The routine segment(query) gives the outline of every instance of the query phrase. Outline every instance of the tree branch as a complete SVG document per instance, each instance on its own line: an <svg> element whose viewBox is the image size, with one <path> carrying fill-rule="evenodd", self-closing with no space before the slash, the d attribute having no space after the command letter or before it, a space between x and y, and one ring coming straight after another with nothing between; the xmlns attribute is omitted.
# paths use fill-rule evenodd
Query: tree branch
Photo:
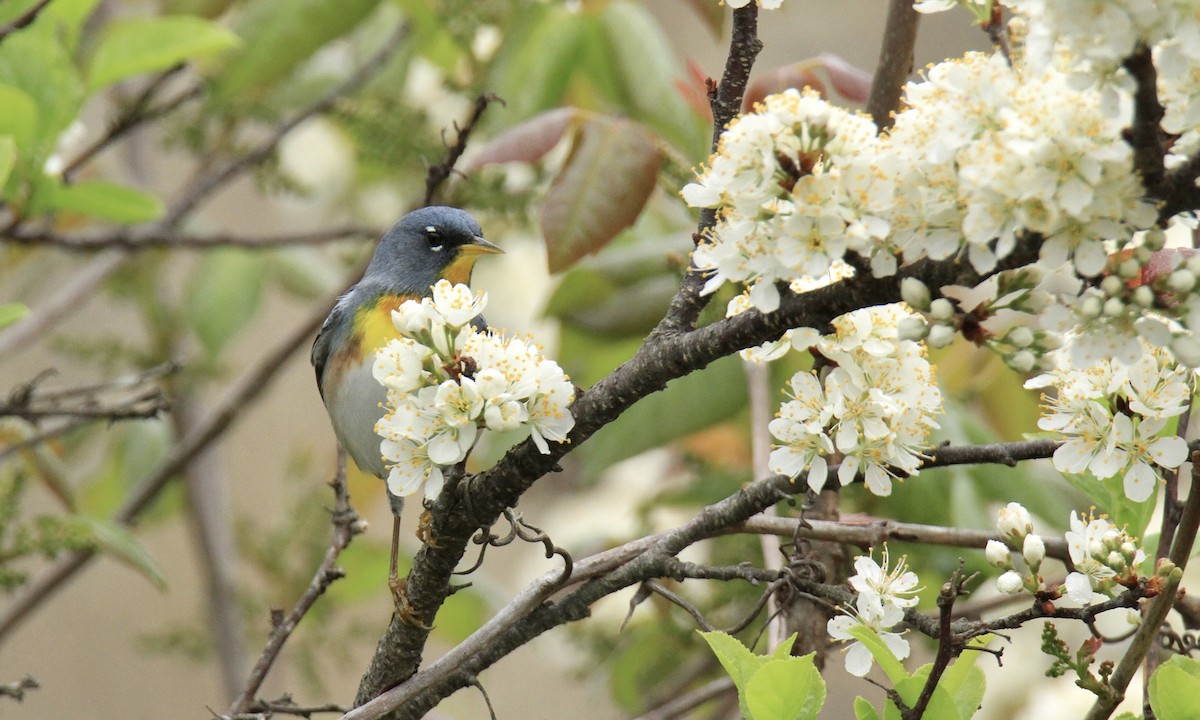
<svg viewBox="0 0 1200 720"><path fill-rule="evenodd" d="M273 627L271 634L248 680L228 711L229 716L249 712L255 703L255 697L284 644L307 612L332 583L345 575L337 565L338 558L356 535L365 531L364 524L350 504L345 473L345 451L339 447L335 478L330 484L334 494L335 504L331 515L333 526L333 535L322 562L309 585L297 601L287 616Z"/></svg>
<svg viewBox="0 0 1200 720"><path fill-rule="evenodd" d="M50 0L40 0L26 11L8 23L0 27L0 41L2 41L8 36L30 25L34 22L45 7L49 4Z"/></svg>
<svg viewBox="0 0 1200 720"><path fill-rule="evenodd" d="M919 22L919 13L914 9L912 0L889 0L888 12L878 61L872 82L866 110L881 131L891 126L893 122L893 113L898 109L903 87L914 66L914 50Z"/></svg>
<svg viewBox="0 0 1200 720"><path fill-rule="evenodd" d="M49 229L33 229L17 228L1 239L15 244L52 246L69 251L90 251L100 248L118 247L127 250L140 250L164 248L195 249L199 250L233 246L251 249L263 249L303 245L316 245L359 237L377 238L381 233L376 229L357 226L344 226L318 230L253 237L224 233L201 236L187 235L169 230L160 232L139 232L130 228L119 228L105 233L86 235L63 234Z"/></svg>
<svg viewBox="0 0 1200 720"><path fill-rule="evenodd" d="M447 157L443 162L428 168L425 184L426 188L423 202L424 206L431 205L438 190L452 174L457 162L465 151L471 133L491 103L496 102L503 104L503 100L492 93L485 93L476 97L472 114L461 128L455 123L456 138L454 143L448 146Z"/></svg>
<svg viewBox="0 0 1200 720"><path fill-rule="evenodd" d="M709 80L709 99L714 123L710 152L717 152L721 133L740 110L754 62L763 45L757 34L758 6L754 1L734 11L730 46L723 75L719 84L715 85ZM690 261L680 289L672 299L669 309L663 319L651 334L675 334L692 329L709 298L700 294L704 283L702 275ZM712 209L701 209L698 229L693 237L697 242L716 225L716 212Z"/></svg>

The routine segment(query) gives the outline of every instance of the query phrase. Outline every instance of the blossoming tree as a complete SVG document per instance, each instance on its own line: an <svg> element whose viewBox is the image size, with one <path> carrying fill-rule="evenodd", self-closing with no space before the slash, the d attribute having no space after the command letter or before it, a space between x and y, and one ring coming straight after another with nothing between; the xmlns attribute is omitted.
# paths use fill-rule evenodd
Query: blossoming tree
<svg viewBox="0 0 1200 720"><path fill-rule="evenodd" d="M275 619L256 667L239 669L239 647L222 645L231 717L335 711L354 719L419 717L545 632L573 633L608 658L618 697L643 717L818 718L971 718L989 714L988 680L1007 672L1009 632L1039 632L1046 675L1070 675L1091 697L1087 718L1111 718L1122 701L1146 718L1195 718L1200 664L1191 658L1200 609L1183 591L1200 517L1194 440L1188 430L1200 358L1200 254L1195 253L1194 215L1200 206L1200 3L1193 0L893 0L880 63L870 80L834 57L808 61L750 83L761 21L783 1L694 3L705 18L732 18L724 75L684 81L665 68L666 45L642 7L623 2L565 8L525 2L463 14L477 23L439 21L428 3L402 2L400 31L383 41L371 34L372 2L334 18L320 2L305 10L322 31L297 45L292 66L355 27L376 54L247 150L258 94L296 69L255 53L285 18L263 3L229 19L226 7L107 25L93 51L79 41L95 2L31 3L0 29L1 241L22 246L165 248L308 244L314 233L254 242L189 235L184 221L230 178L272 157L302 121L330 110L339 130L371 149L356 160L369 169L384 138L453 123L454 138L426 176L424 199L479 207L486 227L525 228L536 204L550 268L564 277L545 305L560 326L552 348L478 320L492 296L443 281L390 315L394 339L375 355L374 377L388 392L375 427L392 494L423 499L416 553L351 705L297 709L259 696L284 644L342 572L337 558L365 528L337 474L333 539L291 612ZM27 383L2 413L24 423L0 436L0 579L19 592L0 616L0 640L98 551L119 555L153 577L160 573L128 528L162 492L258 393L273 369L240 377L211 415L181 412L170 449L107 521L79 507L70 488L45 481L64 500L62 517L21 525L25 476L47 473L45 455L23 453L62 432L35 421L63 398ZM559 472L580 490L610 481L616 461L670 446L676 486L647 494L641 513L683 510L594 547L534 528L512 508ZM74 176L100 149L198 97L207 103L179 132L203 160L181 197L166 206L149 191ZM229 339L257 301L260 267L239 254L200 271L184 313L206 353L182 362L203 382ZM490 572L497 549L518 539L535 544L555 565L479 615L439 657L429 649L465 574ZM58 151L87 94L143 73L156 73L117 125L67 162ZM946 365L1006 378L1005 404L1040 406L1040 415L1005 435L974 418L960 389L946 387ZM991 47L909 72L919 15L946 12L978 26ZM384 87L366 83L398 46L412 49L397 75L432 98L412 125ZM134 287L162 355L188 344L143 278ZM55 321L14 301L0 305L0 352ZM629 590L626 630L577 624L617 593ZM88 386L76 391L112 421L163 413L130 400L106 407ZM853 704L835 705L825 686L842 668L885 689L855 679ZM52 218L72 214L116 222L119 231L78 235ZM198 60L199 85L163 101L179 62ZM261 362L271 369L309 338L326 308ZM198 490L190 505L209 547L224 537ZM216 618L233 598L217 581L235 559L210 558ZM731 434L750 462L724 467L714 447ZM11 567L34 553L66 554L32 576ZM470 106L466 90L498 90L513 114L500 117L484 93ZM563 102L573 81L594 91L570 107ZM237 635L238 620L216 620L214 636ZM337 229L315 234L318 243L362 233ZM195 399L185 382L173 389L186 410ZM1123 636L1104 625L1115 616L1129 625ZM662 622L645 622L657 602Z"/></svg>

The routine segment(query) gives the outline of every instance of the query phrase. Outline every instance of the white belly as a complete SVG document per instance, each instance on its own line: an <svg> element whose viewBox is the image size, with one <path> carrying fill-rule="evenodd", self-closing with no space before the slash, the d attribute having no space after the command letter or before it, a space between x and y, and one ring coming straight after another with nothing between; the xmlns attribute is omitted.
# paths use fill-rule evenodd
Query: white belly
<svg viewBox="0 0 1200 720"><path fill-rule="evenodd" d="M342 383L337 389L327 388L325 402L339 441L360 469L385 479L388 473L383 461L380 449L381 438L374 431L375 424L384 414L384 405L387 395L386 390L372 375L374 353L370 353L360 365L348 369Z"/></svg>

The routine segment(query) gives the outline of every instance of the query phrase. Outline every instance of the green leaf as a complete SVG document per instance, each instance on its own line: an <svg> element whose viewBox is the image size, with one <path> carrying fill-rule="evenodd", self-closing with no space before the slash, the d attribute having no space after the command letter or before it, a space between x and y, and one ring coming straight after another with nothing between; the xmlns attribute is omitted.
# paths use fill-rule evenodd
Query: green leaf
<svg viewBox="0 0 1200 720"><path fill-rule="evenodd" d="M60 135L79 117L86 96L69 51L52 23L44 23L40 20L26 29L8 36L0 44L0 83L24 93L36 106L36 114L33 118L33 135L31 140L20 136L20 132L27 132L30 120L28 108L16 110L20 117L7 119L11 125L3 131L16 133L24 167L38 170L55 149ZM6 100L15 97L13 93L8 93Z"/></svg>
<svg viewBox="0 0 1200 720"><path fill-rule="evenodd" d="M576 129L569 155L562 169L552 182L541 206L541 224L547 247L550 272L562 272L583 257L602 248L621 231L634 223L655 187L661 156L653 137L641 125L625 119L592 115Z"/></svg>
<svg viewBox="0 0 1200 720"><path fill-rule="evenodd" d="M664 390L642 399L627 411L616 421L600 430L582 449L585 473L596 473L616 462L727 420L745 407L747 400L745 375L739 357L733 356L716 361L705 370L671 381Z"/></svg>
<svg viewBox="0 0 1200 720"><path fill-rule="evenodd" d="M160 17L129 17L113 21L105 26L89 68L88 87L93 91L132 76L166 69L186 60L213 55L238 44L238 37L219 25L193 16L181 15Z"/></svg>
<svg viewBox="0 0 1200 720"><path fill-rule="evenodd" d="M28 93L12 85L0 84L0 135L10 135L17 148L29 152L33 151L38 135L38 109L34 100Z"/></svg>
<svg viewBox="0 0 1200 720"><path fill-rule="evenodd" d="M518 28L516 33L509 37L503 52L497 59L492 86L497 87L497 94L506 100L505 120L511 122L520 122L551 108L561 105L569 83L576 70L576 59L586 35L587 25L595 21L592 14L576 12L556 3L547 6L535 15L527 28Z"/></svg>
<svg viewBox="0 0 1200 720"><path fill-rule="evenodd" d="M98 518L85 515L72 516L72 520L89 531L102 551L127 564L139 572L161 590L166 588L166 578L152 558L136 537L127 527Z"/></svg>
<svg viewBox="0 0 1200 720"><path fill-rule="evenodd" d="M933 692L923 717L929 720L963 720L955 703L948 692L939 683ZM894 684L896 690L907 705L911 707L917 703L924 688L932 665L925 665L912 675ZM885 711L885 720L900 720L901 716L894 703L888 702Z"/></svg>
<svg viewBox="0 0 1200 720"><path fill-rule="evenodd" d="M677 86L685 75L675 53L651 14L641 5L628 2L611 2L600 14L614 62L601 69L606 73L616 73L624 95L621 99L631 116L644 122L690 155L702 155L708 144L707 124L691 110Z"/></svg>
<svg viewBox="0 0 1200 720"><path fill-rule="evenodd" d="M864 698L860 696L855 698L853 706L856 720L879 720L878 714L875 708Z"/></svg>
<svg viewBox="0 0 1200 720"><path fill-rule="evenodd" d="M1160 666L1151 678L1149 691L1151 707L1157 720L1195 720L1200 714L1197 710L1196 698L1200 697L1200 661L1176 655Z"/></svg>
<svg viewBox="0 0 1200 720"><path fill-rule="evenodd" d="M0 330L15 323L20 320L28 314L28 307L20 303L10 303L0 304Z"/></svg>
<svg viewBox="0 0 1200 720"><path fill-rule="evenodd" d="M11 135L0 135L0 190L2 190L15 164L17 155L17 145Z"/></svg>
<svg viewBox="0 0 1200 720"><path fill-rule="evenodd" d="M239 248L222 248L207 254L193 276L185 307L186 318L210 355L215 356L230 338L252 318L258 306L265 272L265 263L261 253Z"/></svg>
<svg viewBox="0 0 1200 720"><path fill-rule="evenodd" d="M900 660L890 651L876 632L870 628L859 623L848 629L849 634L862 643L872 655L894 686L898 686L900 682L909 678L908 674Z"/></svg>
<svg viewBox="0 0 1200 720"><path fill-rule="evenodd" d="M327 0L292 0L288 2L273 0L256 0L244 6L235 27L236 34L243 42L238 49L228 54L228 64L216 77L216 95L228 102L241 101L260 101L262 95L288 76L302 63L308 60L316 50L353 29L376 8L381 0L345 0L334 3Z"/></svg>
<svg viewBox="0 0 1200 720"><path fill-rule="evenodd" d="M724 669L734 682L739 694L739 706L744 717L750 719L752 715L746 702L746 688L753 674L770 660L770 658L753 654L738 640L730 635L719 632L700 632L699 634L706 640Z"/></svg>
<svg viewBox="0 0 1200 720"><path fill-rule="evenodd" d="M765 664L750 677L746 687L746 703L750 716L756 720L815 720L825 701L826 693L825 685L813 662L814 653L801 657L776 657Z"/></svg>
<svg viewBox="0 0 1200 720"><path fill-rule="evenodd" d="M121 223L133 224L152 220L162 215L164 208L162 202L155 196L131 187L103 181L89 181L59 186L48 203L51 209L76 212Z"/></svg>
<svg viewBox="0 0 1200 720"><path fill-rule="evenodd" d="M962 653L944 672L939 684L951 696L960 716L965 719L973 717L981 705L986 688L986 675L975 663L981 653L973 651L966 653ZM992 636L972 640L969 647L978 648L986 647L991 640Z"/></svg>

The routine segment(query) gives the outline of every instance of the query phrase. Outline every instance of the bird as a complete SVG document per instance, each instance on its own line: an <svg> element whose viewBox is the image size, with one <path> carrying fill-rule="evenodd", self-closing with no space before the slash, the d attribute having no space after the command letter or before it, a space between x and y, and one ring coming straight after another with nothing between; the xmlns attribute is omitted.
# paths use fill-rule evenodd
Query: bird
<svg viewBox="0 0 1200 720"><path fill-rule="evenodd" d="M392 324L391 312L405 302L431 296L433 286L442 278L453 284L469 284L476 260L483 255L504 252L485 238L478 222L467 212L453 207L429 206L407 213L381 238L361 279L341 295L315 338L311 356L318 387L336 437L354 464L362 471L386 481L389 472L380 450L381 437L375 433L375 424L382 415L388 391L371 374L376 352L399 334ZM389 582L397 607L401 606L400 582L397 578L397 555L403 498L387 493L393 517L393 526ZM481 317L476 319L476 327L487 327Z"/></svg>

